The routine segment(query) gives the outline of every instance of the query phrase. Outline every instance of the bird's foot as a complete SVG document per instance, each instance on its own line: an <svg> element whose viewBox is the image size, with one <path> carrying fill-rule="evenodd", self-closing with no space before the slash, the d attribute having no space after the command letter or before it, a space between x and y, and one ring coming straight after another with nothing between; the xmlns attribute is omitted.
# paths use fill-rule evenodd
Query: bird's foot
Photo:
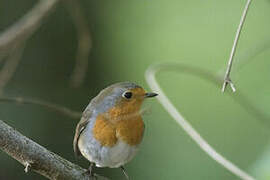
<svg viewBox="0 0 270 180"><path fill-rule="evenodd" d="M93 171L93 166L95 166L94 162L93 164L92 162L89 167L84 173L88 176L90 177L88 178L94 179L92 178L96 179L96 177Z"/></svg>
<svg viewBox="0 0 270 180"><path fill-rule="evenodd" d="M131 180L130 179L124 167L122 165L120 168L125 176L127 180Z"/></svg>

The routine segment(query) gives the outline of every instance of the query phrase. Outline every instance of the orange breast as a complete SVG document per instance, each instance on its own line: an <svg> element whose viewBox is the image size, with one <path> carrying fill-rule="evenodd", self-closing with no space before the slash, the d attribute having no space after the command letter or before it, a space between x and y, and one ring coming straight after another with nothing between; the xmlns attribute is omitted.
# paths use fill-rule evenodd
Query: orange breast
<svg viewBox="0 0 270 180"><path fill-rule="evenodd" d="M134 98L127 101L124 100L119 102L113 107L103 114L102 115L98 115L96 121L95 125L93 129L93 134L96 139L104 146L112 146L116 144L118 139L120 139L132 146L136 145L140 143L142 139L144 130L144 124L140 112L140 108L143 101L143 96L146 92L140 88L136 88L133 90Z"/></svg>
<svg viewBox="0 0 270 180"><path fill-rule="evenodd" d="M100 142L102 146L110 146L110 147L116 144L117 140L116 135L115 126L112 124L101 115L97 116L95 125L93 129L93 134L96 140Z"/></svg>
<svg viewBox="0 0 270 180"><path fill-rule="evenodd" d="M133 118L128 120L122 120L117 124L116 129L116 136L128 144L132 146L137 145L142 141L142 139L144 131L144 124L142 120L141 116L137 116Z"/></svg>
<svg viewBox="0 0 270 180"><path fill-rule="evenodd" d="M129 119L122 119L115 123L114 124L104 118L104 116L99 115L96 120L95 126L94 126L93 130L93 134L96 140L98 140L103 146L107 146L111 147L116 144L118 139L122 140L126 143L132 146L136 145L140 143L142 139L144 130L144 124L142 120L141 116L135 116Z"/></svg>

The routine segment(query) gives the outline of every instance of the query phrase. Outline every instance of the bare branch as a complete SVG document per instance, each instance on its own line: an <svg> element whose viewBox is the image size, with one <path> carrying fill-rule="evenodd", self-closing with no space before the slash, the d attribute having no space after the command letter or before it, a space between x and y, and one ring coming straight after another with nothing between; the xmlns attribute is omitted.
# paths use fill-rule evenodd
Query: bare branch
<svg viewBox="0 0 270 180"><path fill-rule="evenodd" d="M63 179L68 180L83 180L100 179L107 180L107 178L96 175L97 178L90 177L86 174L86 170L77 165L74 164L48 150L30 139L24 136L13 128L7 125L7 124L0 120L0 149L2 150L25 166L26 166L25 171L29 171L30 169L48 178L48 179L57 180Z"/></svg>
<svg viewBox="0 0 270 180"><path fill-rule="evenodd" d="M4 88L9 81L12 77L15 72L20 60L23 53L24 47L24 43L23 43L14 48L14 52L11 52L9 56L6 60L5 64L0 72L0 96L3 92Z"/></svg>
<svg viewBox="0 0 270 180"><path fill-rule="evenodd" d="M59 0L40 0L31 10L14 24L6 30L0 34L0 52L3 53L7 52L10 49L16 44L25 40L33 33L37 30L41 23L44 18L52 11Z"/></svg>
<svg viewBox="0 0 270 180"><path fill-rule="evenodd" d="M29 104L41 106L45 107L52 110L63 114L72 118L78 119L80 118L82 113L80 112L74 111L63 106L55 104L41 100L25 98L21 97L1 97L0 95L0 102L8 102L22 104Z"/></svg>
<svg viewBox="0 0 270 180"><path fill-rule="evenodd" d="M222 92L224 92L228 84L230 85L234 93L236 90L233 83L230 78L230 73L232 68L233 60L239 39L242 28L245 21L246 17L251 1L252 0L247 0L247 2L242 15L239 26L238 27L234 41L231 52L227 67L222 88Z"/></svg>
<svg viewBox="0 0 270 180"><path fill-rule="evenodd" d="M77 49L76 62L72 75L71 74L70 85L73 87L78 87L82 84L88 69L88 62L89 56L92 46L92 41L89 27L88 26L87 20L85 19L85 15L83 14L83 10L77 0L68 0L64 2L70 14L77 31L78 45Z"/></svg>
<svg viewBox="0 0 270 180"><path fill-rule="evenodd" d="M172 64L165 63L164 64L160 64L155 66L150 66L146 72L145 76L148 83L151 89L159 94L160 95L156 97L159 101L167 111L176 121L186 132L199 146L204 152L205 152L213 159L225 168L240 178L244 180L254 180L254 178L242 170L230 161L217 152L214 148L209 145L207 141L203 139L199 133L194 129L188 121L184 119L184 118L180 113L174 106L162 90L155 78L156 73L162 71L160 70L166 71L164 70L170 71L175 70L179 70L179 69L185 72L189 72L193 69L191 68L186 68L176 63L170 63ZM195 68L195 75L199 75L204 74L204 71L197 71ZM212 80L211 74L209 77L209 73L206 73L204 77L209 78Z"/></svg>

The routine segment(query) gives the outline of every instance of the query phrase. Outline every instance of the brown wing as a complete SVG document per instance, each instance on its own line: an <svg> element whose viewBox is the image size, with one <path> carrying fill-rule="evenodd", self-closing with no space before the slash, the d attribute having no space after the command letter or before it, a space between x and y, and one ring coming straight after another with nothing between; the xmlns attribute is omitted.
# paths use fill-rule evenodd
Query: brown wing
<svg viewBox="0 0 270 180"><path fill-rule="evenodd" d="M94 98L91 101L85 110L82 115L82 117L76 128L76 130L73 142L73 147L75 155L80 156L81 154L81 153L78 147L78 141L81 133L82 133L86 126L89 122L89 120L92 114L92 107L95 107L104 100L104 97L108 95L106 93L110 92L112 91L108 89L114 87L112 86L103 90Z"/></svg>
<svg viewBox="0 0 270 180"><path fill-rule="evenodd" d="M85 108L87 109L83 112L82 117L78 124L77 125L74 138L73 143L73 149L76 156L80 156L81 154L81 153L78 147L78 142L80 135L85 128L88 123L92 113L91 112L89 108Z"/></svg>

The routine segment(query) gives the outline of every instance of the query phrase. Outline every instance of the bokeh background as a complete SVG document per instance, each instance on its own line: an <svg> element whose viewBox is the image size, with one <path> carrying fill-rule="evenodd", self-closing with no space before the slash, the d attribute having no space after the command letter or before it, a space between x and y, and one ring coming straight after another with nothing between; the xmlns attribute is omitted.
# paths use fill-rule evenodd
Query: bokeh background
<svg viewBox="0 0 270 180"><path fill-rule="evenodd" d="M75 88L70 87L70 79L75 63L77 44L76 30L64 2L59 3L52 13L43 21L42 25L28 40L22 58L16 71L4 90L3 96L16 96L40 99L68 107L81 112L93 97L103 88L114 82L125 81L134 81L149 90L144 77L145 70L153 63L166 62L177 62L190 66L198 67L219 77L223 76L235 34L245 2L232 0L221 1L207 0L202 1L194 0L157 0L153 1L137 0L103 0L97 1L81 0L80 3L91 32L93 47L90 54L87 75L81 87ZM216 150L258 179L270 179L270 110L270 70L270 35L270 0L260 0L252 3L237 50L232 76L238 91L233 95L228 88L225 94L221 94L221 84L213 84L200 77L184 73L169 72L158 75L158 79L166 93L186 118ZM125 167L133 180L149 179L158 180L172 180L176 179L195 180L237 180L237 177L229 172L206 155L176 123L156 100L145 102L145 107L150 107L151 113L145 114L146 132L140 151L134 160ZM35 105L22 105L0 102L0 118L30 138L54 152L69 160L87 168L89 163L84 159L76 160L73 154L72 143L75 127L79 119L73 119L66 116ZM18 0L8 1L0 0L0 34L32 8L36 1L32 0L24 1ZM23 166L1 151L0 156L0 180L46 179L32 171L25 175ZM100 174L116 179L125 179L120 169L97 169ZM248 101L243 102L246 108L231 97L244 96ZM260 113L255 116L250 104ZM1 66L5 65L3 60Z"/></svg>

